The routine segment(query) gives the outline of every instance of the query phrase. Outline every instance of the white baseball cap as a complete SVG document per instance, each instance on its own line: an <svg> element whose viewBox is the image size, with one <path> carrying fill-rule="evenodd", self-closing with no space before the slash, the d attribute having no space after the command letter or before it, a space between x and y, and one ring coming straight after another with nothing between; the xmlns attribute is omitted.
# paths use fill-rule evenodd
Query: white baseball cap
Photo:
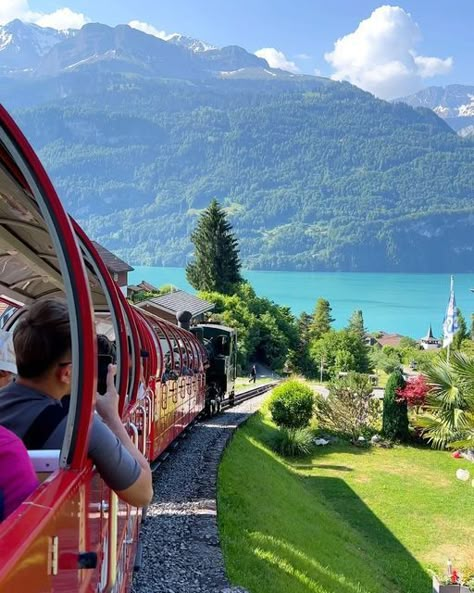
<svg viewBox="0 0 474 593"><path fill-rule="evenodd" d="M6 371L17 375L16 359L13 344L13 338L11 333L0 329L0 370Z"/></svg>

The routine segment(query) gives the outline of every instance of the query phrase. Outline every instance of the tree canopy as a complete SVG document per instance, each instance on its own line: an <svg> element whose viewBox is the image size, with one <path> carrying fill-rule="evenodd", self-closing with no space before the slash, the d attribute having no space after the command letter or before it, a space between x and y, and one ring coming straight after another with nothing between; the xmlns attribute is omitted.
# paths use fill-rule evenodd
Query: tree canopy
<svg viewBox="0 0 474 593"><path fill-rule="evenodd" d="M242 260L247 268L280 270L419 271L470 270L474 204L474 141L458 137L441 119L427 109L416 110L401 103L383 102L349 84L320 79L282 81L216 80L197 82L122 78L119 74L102 72L88 85L72 70L67 78L72 87L66 98L47 99L62 87L54 81L49 87L41 78L26 88L11 79L2 89L6 106L17 108L14 114L44 163L66 207L90 235L132 264L183 266L193 249L188 236L201 212L215 196L225 209L240 241Z"/></svg>

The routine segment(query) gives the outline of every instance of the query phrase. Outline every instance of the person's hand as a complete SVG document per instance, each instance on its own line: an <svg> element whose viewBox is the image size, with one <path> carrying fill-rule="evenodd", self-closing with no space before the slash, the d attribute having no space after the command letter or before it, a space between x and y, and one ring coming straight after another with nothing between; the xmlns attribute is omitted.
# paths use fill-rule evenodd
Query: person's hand
<svg viewBox="0 0 474 593"><path fill-rule="evenodd" d="M119 397L115 385L114 380L117 368L116 365L109 364L106 382L107 382L107 392L103 395L97 393L96 402L96 410L106 423L120 417L118 411Z"/></svg>

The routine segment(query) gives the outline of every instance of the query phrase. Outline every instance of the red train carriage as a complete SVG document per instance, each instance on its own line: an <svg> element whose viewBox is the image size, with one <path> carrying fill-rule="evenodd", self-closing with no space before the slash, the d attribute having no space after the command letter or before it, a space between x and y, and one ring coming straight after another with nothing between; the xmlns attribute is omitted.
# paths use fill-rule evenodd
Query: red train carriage
<svg viewBox="0 0 474 593"><path fill-rule="evenodd" d="M22 306L44 297L58 296L67 299L72 331L73 386L65 440L60 451L29 451L41 483L34 493L0 525L0 593L99 592L124 592L129 590L142 512L122 502L105 485L87 458L87 445L97 381L96 333L103 333L116 342L118 367L117 382L122 418L136 444L151 461L205 408L205 389L206 351L192 334L131 306L114 283L92 244L77 224L68 217L36 155L6 111L0 108L0 295L10 307L5 329L11 330L22 313Z"/></svg>

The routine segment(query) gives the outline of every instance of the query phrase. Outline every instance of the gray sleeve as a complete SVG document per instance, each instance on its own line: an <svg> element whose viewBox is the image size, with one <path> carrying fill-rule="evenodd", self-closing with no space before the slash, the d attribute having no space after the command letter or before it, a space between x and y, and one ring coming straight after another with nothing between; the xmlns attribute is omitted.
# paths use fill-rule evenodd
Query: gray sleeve
<svg viewBox="0 0 474 593"><path fill-rule="evenodd" d="M88 454L95 465L101 477L110 488L116 491L124 490L134 484L140 475L141 469L139 464L125 448L120 441L95 413L91 428Z"/></svg>

